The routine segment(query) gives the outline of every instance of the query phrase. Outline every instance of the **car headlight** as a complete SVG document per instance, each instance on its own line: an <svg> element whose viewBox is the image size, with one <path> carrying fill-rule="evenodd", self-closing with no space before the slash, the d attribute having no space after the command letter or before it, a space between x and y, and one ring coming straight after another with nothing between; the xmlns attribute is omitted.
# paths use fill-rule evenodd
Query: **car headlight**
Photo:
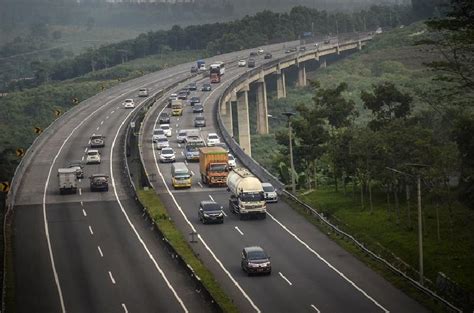
<svg viewBox="0 0 474 313"><path fill-rule="evenodd" d="M205 213L204 214L203 213L204 217L209 217L209 214Z"/></svg>

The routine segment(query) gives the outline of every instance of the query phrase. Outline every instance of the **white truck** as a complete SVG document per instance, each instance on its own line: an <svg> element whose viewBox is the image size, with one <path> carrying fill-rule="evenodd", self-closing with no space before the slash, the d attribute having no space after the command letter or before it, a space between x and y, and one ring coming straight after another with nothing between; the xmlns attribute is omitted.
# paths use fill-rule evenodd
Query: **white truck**
<svg viewBox="0 0 474 313"><path fill-rule="evenodd" d="M76 168L59 168L58 170L58 174L59 188L60 194L71 193L76 193L77 191L77 175Z"/></svg>
<svg viewBox="0 0 474 313"><path fill-rule="evenodd" d="M228 173L227 182L228 189L231 193L229 201L229 208L231 212L239 214L241 220L246 216L250 216L254 215L263 219L266 218L266 204L264 196L264 191L260 180L251 173L251 172L244 168L234 168Z"/></svg>

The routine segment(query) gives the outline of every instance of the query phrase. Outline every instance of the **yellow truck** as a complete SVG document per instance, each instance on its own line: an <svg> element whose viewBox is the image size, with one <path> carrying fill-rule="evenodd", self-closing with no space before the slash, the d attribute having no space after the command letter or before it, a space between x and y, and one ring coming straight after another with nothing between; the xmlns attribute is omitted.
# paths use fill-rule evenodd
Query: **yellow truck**
<svg viewBox="0 0 474 313"><path fill-rule="evenodd" d="M175 116L182 116L183 112L183 101L179 99L175 99L177 100L172 100L171 105L172 115Z"/></svg>
<svg viewBox="0 0 474 313"><path fill-rule="evenodd" d="M221 185L225 185L226 183L228 172L228 153L224 148L220 147L202 147L198 149L200 154L199 158L200 164L200 169L201 179L203 183L210 186Z"/></svg>

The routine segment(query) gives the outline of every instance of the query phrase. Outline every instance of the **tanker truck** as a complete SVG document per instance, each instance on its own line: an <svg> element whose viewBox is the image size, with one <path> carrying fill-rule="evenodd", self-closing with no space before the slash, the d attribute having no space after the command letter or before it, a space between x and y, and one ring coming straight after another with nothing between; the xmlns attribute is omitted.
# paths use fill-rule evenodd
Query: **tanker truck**
<svg viewBox="0 0 474 313"><path fill-rule="evenodd" d="M264 191L260 180L251 173L251 172L244 168L234 168L228 173L227 182L228 189L231 193L229 201L229 207L230 211L240 216L240 219L244 219L245 216L255 216L263 219L266 218L266 203L264 197Z"/></svg>

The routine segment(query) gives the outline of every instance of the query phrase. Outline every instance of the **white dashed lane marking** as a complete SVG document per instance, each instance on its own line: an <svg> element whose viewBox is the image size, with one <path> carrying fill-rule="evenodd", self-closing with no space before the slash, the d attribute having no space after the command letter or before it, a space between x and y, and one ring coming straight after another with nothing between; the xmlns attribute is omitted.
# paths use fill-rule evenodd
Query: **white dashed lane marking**
<svg viewBox="0 0 474 313"><path fill-rule="evenodd" d="M311 308L313 308L316 312L320 313L320 311L315 305L311 304Z"/></svg>
<svg viewBox="0 0 474 313"><path fill-rule="evenodd" d="M89 226L89 231L92 236L94 234L91 226Z"/></svg>
<svg viewBox="0 0 474 313"><path fill-rule="evenodd" d="M101 257L103 257L103 253L100 246L96 247L98 248L98 251Z"/></svg>
<svg viewBox="0 0 474 313"><path fill-rule="evenodd" d="M87 215L86 211L83 209L82 211L84 216L86 217Z"/></svg>
<svg viewBox="0 0 474 313"><path fill-rule="evenodd" d="M115 284L116 284L116 282L111 272L112 271L107 272L109 273L109 277L110 277L112 283Z"/></svg>
<svg viewBox="0 0 474 313"><path fill-rule="evenodd" d="M280 271L279 273L280 277L286 281L291 287L292 285L292 284Z"/></svg>
<svg viewBox="0 0 474 313"><path fill-rule="evenodd" d="M243 236L244 234L237 226L233 227Z"/></svg>
<svg viewBox="0 0 474 313"><path fill-rule="evenodd" d="M128 312L126 305L123 303L121 304L123 309L125 313L129 313Z"/></svg>

